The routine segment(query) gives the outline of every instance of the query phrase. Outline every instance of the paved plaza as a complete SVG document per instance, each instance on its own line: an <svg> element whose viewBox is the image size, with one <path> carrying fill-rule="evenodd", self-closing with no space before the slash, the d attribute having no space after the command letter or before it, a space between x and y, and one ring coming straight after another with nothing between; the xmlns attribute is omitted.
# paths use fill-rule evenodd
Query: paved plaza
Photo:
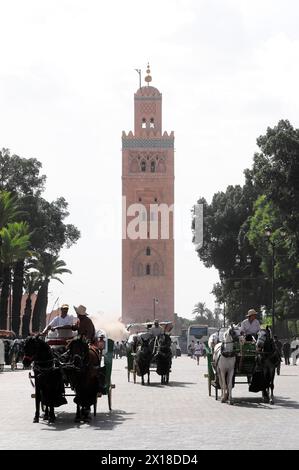
<svg viewBox="0 0 299 470"><path fill-rule="evenodd" d="M112 382L116 384L113 394L112 412L108 411L107 397L100 398L98 402L98 414L90 424L74 424L75 405L69 397L69 404L57 409L57 422L49 425L41 420L37 425L32 423L34 412L34 401L30 396L33 391L28 378L28 371L18 370L14 372L7 368L0 376L0 404L1 408L0 429L0 449L7 449L185 449L299 449L299 366L282 366L281 375L275 378L275 405L264 404L260 394L249 393L247 385L236 385L233 391L235 402L233 406L221 403L208 395L207 379L203 376L206 372L206 359L201 359L200 365L196 366L196 361L184 356L174 360L170 385L161 387L157 373L152 373L152 386L141 386L140 381L136 384L127 382L126 358L114 360Z"/></svg>

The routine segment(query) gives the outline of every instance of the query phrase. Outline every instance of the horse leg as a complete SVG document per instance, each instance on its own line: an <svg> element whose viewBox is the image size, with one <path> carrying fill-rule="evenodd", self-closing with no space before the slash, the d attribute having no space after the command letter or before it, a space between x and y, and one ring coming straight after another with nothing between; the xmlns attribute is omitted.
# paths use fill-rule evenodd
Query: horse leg
<svg viewBox="0 0 299 470"><path fill-rule="evenodd" d="M77 404L76 407L76 411L75 422L77 423L81 421L81 412L80 405Z"/></svg>
<svg viewBox="0 0 299 470"><path fill-rule="evenodd" d="M49 409L50 407L49 413L49 417L48 422L50 423L54 423L56 419L54 410L54 406L50 406Z"/></svg>
<svg viewBox="0 0 299 470"><path fill-rule="evenodd" d="M233 404L232 393L232 386L234 371L234 369L227 374L227 382L228 398L228 402L231 406Z"/></svg>
<svg viewBox="0 0 299 470"><path fill-rule="evenodd" d="M40 408L41 397L39 387L36 387L35 390L35 404L36 408L35 415L33 421L34 423L38 423L39 422Z"/></svg>
<svg viewBox="0 0 299 470"><path fill-rule="evenodd" d="M150 382L150 371L148 371L148 378L147 383L149 386Z"/></svg>
<svg viewBox="0 0 299 470"><path fill-rule="evenodd" d="M270 400L270 404L274 404L274 396L273 392L274 388L274 383L275 371L275 367L271 377L270 385L271 393Z"/></svg>
<svg viewBox="0 0 299 470"><path fill-rule="evenodd" d="M225 401L225 377L223 377L222 372L218 367L218 369L217 374L219 379L219 383L221 390L221 402L224 403Z"/></svg>
<svg viewBox="0 0 299 470"><path fill-rule="evenodd" d="M90 406L87 406L82 408L83 419L85 423L89 423L91 419L90 408Z"/></svg>
<svg viewBox="0 0 299 470"><path fill-rule="evenodd" d="M263 388L262 394L264 401L264 403L269 403L269 395L268 390L266 387L264 390Z"/></svg>
<svg viewBox="0 0 299 470"><path fill-rule="evenodd" d="M48 420L49 418L49 409L48 404L45 409L45 414L44 412L43 420Z"/></svg>

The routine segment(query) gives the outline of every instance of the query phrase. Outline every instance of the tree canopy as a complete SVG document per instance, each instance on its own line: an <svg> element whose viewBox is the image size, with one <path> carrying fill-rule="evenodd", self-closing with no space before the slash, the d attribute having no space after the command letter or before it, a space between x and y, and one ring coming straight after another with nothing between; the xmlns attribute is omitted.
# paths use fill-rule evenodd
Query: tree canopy
<svg viewBox="0 0 299 470"><path fill-rule="evenodd" d="M298 271L299 263L299 130L294 128L287 120L279 122L274 128L268 128L265 135L260 136L256 141L261 151L254 155L252 168L244 170L245 180L244 185L228 186L225 192L219 192L214 195L210 204L202 197L198 200L198 204L203 204L204 212L203 246L196 251L206 267L214 266L218 270L220 282L213 286L213 291L218 301L227 305L227 315L230 320L240 321L249 307L269 310L271 305L271 267L273 246L275 251L275 275L276 301L275 310L278 319L299 318L299 292L298 287L299 275ZM267 238L265 234L265 226L271 226L271 237ZM196 222L193 218L193 229Z"/></svg>

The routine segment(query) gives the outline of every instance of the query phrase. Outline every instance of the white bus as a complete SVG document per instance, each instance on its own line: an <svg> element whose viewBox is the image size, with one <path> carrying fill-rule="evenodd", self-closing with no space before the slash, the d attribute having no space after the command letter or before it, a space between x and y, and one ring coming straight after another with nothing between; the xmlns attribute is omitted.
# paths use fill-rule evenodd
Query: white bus
<svg viewBox="0 0 299 470"><path fill-rule="evenodd" d="M209 336L214 333L218 331L218 328L213 327L209 327L206 325L202 325L196 324L194 325L189 326L187 334L187 347L189 346L192 340L193 340L195 344L198 340L202 343L207 343Z"/></svg>

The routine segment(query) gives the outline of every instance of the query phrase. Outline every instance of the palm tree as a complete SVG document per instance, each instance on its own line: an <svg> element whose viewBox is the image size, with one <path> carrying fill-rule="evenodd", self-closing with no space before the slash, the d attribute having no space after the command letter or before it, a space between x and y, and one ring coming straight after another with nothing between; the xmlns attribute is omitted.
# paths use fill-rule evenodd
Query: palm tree
<svg viewBox="0 0 299 470"><path fill-rule="evenodd" d="M13 268L18 261L23 260L31 254L28 249L30 244L30 238L29 227L26 222L15 222L6 224L8 225L0 230L1 247L0 245L0 261L3 267L2 276L2 286L0 300L0 328L7 329L7 319L8 301L10 293L11 281L11 273ZM18 311L18 315L14 318L12 318L12 326L17 335L19 333L20 311Z"/></svg>
<svg viewBox="0 0 299 470"><path fill-rule="evenodd" d="M8 225L8 223L13 222L19 219L23 212L19 208L19 203L16 196L11 193L7 191L0 191L0 229Z"/></svg>
<svg viewBox="0 0 299 470"><path fill-rule="evenodd" d="M38 292L33 312L32 325L32 331L36 332L44 328L46 320L46 312L48 301L48 288L50 280L57 280L63 284L62 280L56 276L66 273L72 274L69 269L65 268L66 264L63 260L59 260L58 255L54 255L50 253L44 252L42 253L36 253L35 258L31 260L30 267L39 273L41 281L40 288Z"/></svg>
<svg viewBox="0 0 299 470"><path fill-rule="evenodd" d="M199 302L197 303L196 303L192 311L192 314L195 315L195 321L199 323L205 323L207 320L207 318L205 314L206 306L205 308L205 303Z"/></svg>
<svg viewBox="0 0 299 470"><path fill-rule="evenodd" d="M24 283L25 292L27 295L26 303L23 317L22 318L22 337L27 337L30 333L30 324L32 313L32 295L37 292L40 288L41 284L41 280L38 272L34 271L30 272L25 272Z"/></svg>

